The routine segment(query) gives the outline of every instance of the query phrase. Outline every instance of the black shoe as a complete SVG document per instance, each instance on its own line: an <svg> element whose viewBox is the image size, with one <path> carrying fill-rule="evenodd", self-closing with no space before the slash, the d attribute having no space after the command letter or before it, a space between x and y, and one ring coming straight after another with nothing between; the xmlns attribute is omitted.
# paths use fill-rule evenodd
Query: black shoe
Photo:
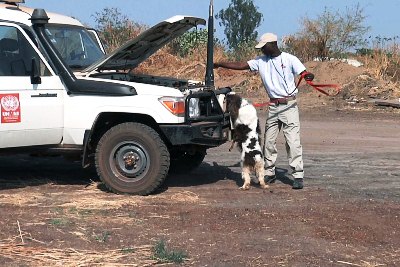
<svg viewBox="0 0 400 267"><path fill-rule="evenodd" d="M303 179L301 178L295 178L293 184L292 189L303 189L304 185L303 184Z"/></svg>
<svg viewBox="0 0 400 267"><path fill-rule="evenodd" d="M276 175L272 176L267 176L267 174L264 178L266 183L273 184L271 183L275 183L276 179Z"/></svg>

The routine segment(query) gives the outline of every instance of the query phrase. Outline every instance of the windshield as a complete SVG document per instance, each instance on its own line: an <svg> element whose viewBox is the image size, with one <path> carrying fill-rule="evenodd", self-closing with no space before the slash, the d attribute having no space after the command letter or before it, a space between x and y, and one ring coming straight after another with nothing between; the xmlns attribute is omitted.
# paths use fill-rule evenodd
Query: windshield
<svg viewBox="0 0 400 267"><path fill-rule="evenodd" d="M56 47L64 60L72 70L80 70L89 66L104 56L102 51L97 42L87 29L81 27L65 25L50 25L52 24L46 26L46 32L54 46Z"/></svg>

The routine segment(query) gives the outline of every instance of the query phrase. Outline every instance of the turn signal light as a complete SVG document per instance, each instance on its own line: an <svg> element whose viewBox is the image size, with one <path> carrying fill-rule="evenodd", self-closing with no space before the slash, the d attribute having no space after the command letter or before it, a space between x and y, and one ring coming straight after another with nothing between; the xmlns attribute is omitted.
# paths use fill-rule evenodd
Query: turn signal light
<svg viewBox="0 0 400 267"><path fill-rule="evenodd" d="M173 114L176 116L178 116L183 117L185 114L185 103L184 98L178 97L163 97L158 100L163 104L164 108L165 107Z"/></svg>

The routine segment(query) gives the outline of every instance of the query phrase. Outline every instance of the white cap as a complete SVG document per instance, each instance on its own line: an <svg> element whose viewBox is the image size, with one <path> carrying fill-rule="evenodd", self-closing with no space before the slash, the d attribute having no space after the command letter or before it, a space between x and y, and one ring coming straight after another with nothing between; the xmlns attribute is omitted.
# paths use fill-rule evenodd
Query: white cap
<svg viewBox="0 0 400 267"><path fill-rule="evenodd" d="M259 42L255 47L255 48L259 49L263 47L266 43L271 42L277 42L277 35L276 35L272 33L266 33L262 35Z"/></svg>

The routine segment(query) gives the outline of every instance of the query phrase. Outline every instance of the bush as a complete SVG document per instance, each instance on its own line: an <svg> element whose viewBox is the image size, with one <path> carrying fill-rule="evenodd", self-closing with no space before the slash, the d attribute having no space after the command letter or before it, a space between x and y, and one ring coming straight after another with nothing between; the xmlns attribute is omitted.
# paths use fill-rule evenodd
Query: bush
<svg viewBox="0 0 400 267"><path fill-rule="evenodd" d="M389 80L393 82L400 82L400 75L399 71L400 63L400 46L396 41L397 37L388 38L384 38L377 36L372 43L372 49L368 49L368 53L362 54L362 59L365 65L372 73L374 77L380 79Z"/></svg>
<svg viewBox="0 0 400 267"><path fill-rule="evenodd" d="M208 35L208 30L204 29L197 30L192 30L185 33L181 36L173 41L170 45L171 51L171 53L177 55L181 57L185 57L191 54L196 48L207 45Z"/></svg>
<svg viewBox="0 0 400 267"><path fill-rule="evenodd" d="M337 11L333 12L326 10L314 20L307 17L303 18L302 23L302 29L297 33L284 38L284 49L296 55L304 61L316 58L323 60L328 60L331 58L341 58L347 52L364 46L367 43L363 36L369 31L369 27L363 25L366 17L363 9L358 5L352 8L347 8L346 13L342 14Z"/></svg>
<svg viewBox="0 0 400 267"><path fill-rule="evenodd" d="M118 8L105 8L100 12L96 12L94 16L95 21L97 25L95 28L98 30L100 37L104 44L106 48L107 52L112 51L120 46L127 41L137 36L143 31L148 28L146 25L139 24L132 21L120 12Z"/></svg>
<svg viewBox="0 0 400 267"><path fill-rule="evenodd" d="M247 61L251 59L256 57L259 53L259 50L255 49L255 45L258 43L254 41L250 41L248 42L240 42L237 46L237 48L229 53L228 54L229 58L236 61Z"/></svg>
<svg viewBox="0 0 400 267"><path fill-rule="evenodd" d="M157 242L153 249L153 258L166 263L183 263L183 262L187 257L186 253L185 253L181 251L171 251L166 248L166 244L165 241L161 240L162 241Z"/></svg>

